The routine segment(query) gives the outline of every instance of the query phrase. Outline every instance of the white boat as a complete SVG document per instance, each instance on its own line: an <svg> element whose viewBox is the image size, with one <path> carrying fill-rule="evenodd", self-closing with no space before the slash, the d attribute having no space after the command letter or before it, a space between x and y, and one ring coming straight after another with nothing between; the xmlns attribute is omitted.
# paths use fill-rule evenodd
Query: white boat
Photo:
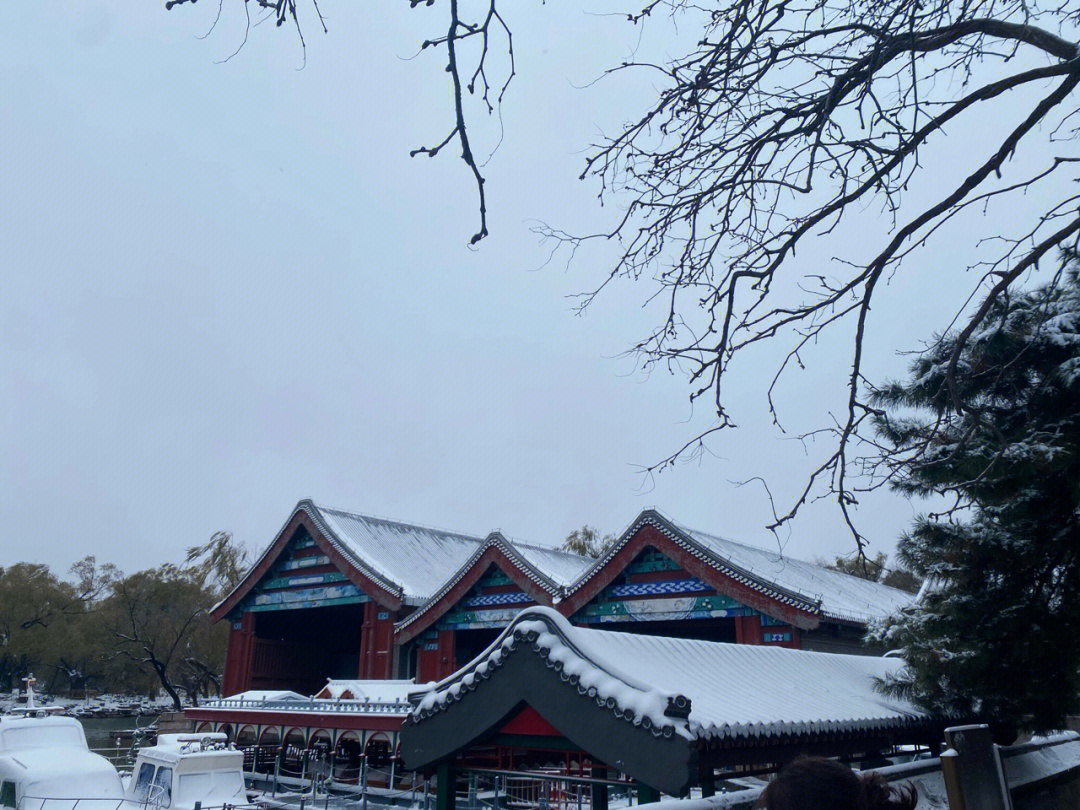
<svg viewBox="0 0 1080 810"><path fill-rule="evenodd" d="M204 809L248 804L242 770L243 754L230 746L224 733L159 735L157 745L140 749L125 795L128 805L143 807L147 805L174 810L193 810L197 805Z"/></svg>
<svg viewBox="0 0 1080 810"><path fill-rule="evenodd" d="M230 746L224 734L161 734L156 745L139 750L132 774L125 785L113 763L89 750L82 725L76 718L55 716L52 709L36 705L32 677L27 680L27 701L12 714L0 716L0 810L185 810L202 810L247 804L241 753Z"/></svg>
<svg viewBox="0 0 1080 810"><path fill-rule="evenodd" d="M74 810L76 803L80 810L113 810L123 798L123 786L115 767L104 758L90 751L81 725L75 718L54 716L55 708L37 706L33 689L34 679L27 679L26 703L0 718L0 810L15 808L22 810Z"/></svg>

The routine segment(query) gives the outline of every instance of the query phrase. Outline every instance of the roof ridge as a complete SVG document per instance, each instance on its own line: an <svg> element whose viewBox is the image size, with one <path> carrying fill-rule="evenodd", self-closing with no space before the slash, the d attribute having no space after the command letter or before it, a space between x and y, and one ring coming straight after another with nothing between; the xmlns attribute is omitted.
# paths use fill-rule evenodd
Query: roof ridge
<svg viewBox="0 0 1080 810"><path fill-rule="evenodd" d="M881 581L869 580L832 567L825 563L789 555L781 551L777 558L777 562L788 562L799 563L809 566L816 571L824 572L830 575L840 575L854 581L862 582L878 587L884 587L902 594L910 594L902 589L891 586ZM771 550L700 530L691 528L671 520L667 519L682 531L694 534L698 534L743 548L767 554L774 554Z"/></svg>
<svg viewBox="0 0 1080 810"><path fill-rule="evenodd" d="M498 528L483 536L409 521L361 512L356 512L326 505L312 500L311 504L320 510L346 515L351 517L377 521L384 523L446 534L477 541L479 543L487 542L496 533L513 546L544 551L554 552L586 560L591 558L565 550L559 546L547 546L540 543L518 539L508 535Z"/></svg>
<svg viewBox="0 0 1080 810"><path fill-rule="evenodd" d="M683 524L672 521L679 528L684 531L702 535L751 550L769 554L775 553L770 549L733 539L728 537L689 527ZM780 559L805 563L817 567L824 568L825 566L819 564L801 557L791 556L782 551L776 553Z"/></svg>
<svg viewBox="0 0 1080 810"><path fill-rule="evenodd" d="M312 505L321 511L326 511L366 520L371 520L393 525L417 529L459 537L481 543L485 542L488 537L429 525L415 522L411 522L383 516L346 510L311 501Z"/></svg>
<svg viewBox="0 0 1080 810"><path fill-rule="evenodd" d="M568 556L590 561L593 559L565 549L560 546L547 546L536 542L517 540L506 536L500 532L502 537L515 546L543 551L556 552Z"/></svg>

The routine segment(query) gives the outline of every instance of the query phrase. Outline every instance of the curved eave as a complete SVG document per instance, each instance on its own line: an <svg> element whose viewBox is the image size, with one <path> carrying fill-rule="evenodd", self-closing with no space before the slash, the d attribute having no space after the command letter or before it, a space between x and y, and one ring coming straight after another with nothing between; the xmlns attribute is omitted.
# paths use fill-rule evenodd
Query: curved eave
<svg viewBox="0 0 1080 810"><path fill-rule="evenodd" d="M597 596L621 571L630 560L620 559L620 555L647 526L653 528L677 548L697 561L704 567L702 578L719 590L728 590L729 580L765 599L755 599L749 606L805 629L816 627L823 615L819 602L787 589L741 568L727 559L704 547L655 510L649 509L642 512L613 545L567 589L564 614L571 615ZM784 608L780 612L774 608L777 604ZM711 571L721 576L709 576Z"/></svg>
<svg viewBox="0 0 1080 810"><path fill-rule="evenodd" d="M484 745L523 704L532 707L574 745L636 779L677 796L696 778L695 763L715 761L712 752L752 748L768 761L809 744L839 751L868 740L876 745L925 737L940 730L942 719L916 713L781 722L769 721L703 726L695 720L691 701L684 695L663 691L638 679L619 657L599 661L573 642L567 620L550 610L532 608L519 615L483 653L457 672L412 699L414 706L402 730L402 751L408 770L427 769L476 744Z"/></svg>
<svg viewBox="0 0 1080 810"><path fill-rule="evenodd" d="M298 504L298 509L303 509L325 538L330 542L343 558L347 559L362 575L389 594L393 594L399 602L404 599L404 590L402 586L380 572L366 561L357 555L349 544L345 543L325 522L318 507L309 499L305 499Z"/></svg>
<svg viewBox="0 0 1080 810"><path fill-rule="evenodd" d="M273 541L241 582L211 610L211 619L216 622L228 616L267 573L285 549L297 530L302 527L306 529L320 549L347 578L374 600L389 609L396 610L403 604L402 588L381 575L357 557L319 517L318 510L309 499L300 501Z"/></svg>
<svg viewBox="0 0 1080 810"><path fill-rule="evenodd" d="M529 625L544 624L544 634L516 618L485 652L423 696L408 717L401 733L401 749L407 770L427 769L497 730L523 705L530 705L572 743L615 764L632 777L674 796L684 793L696 775L696 750L683 718L656 725L647 717L637 717L614 699L598 695L596 688L572 672L574 667L542 643L545 633L558 635L560 649L570 649L575 660L587 661L552 621L532 613L526 616ZM610 671L603 670L608 681L617 679L628 691L636 688ZM591 661L588 666L598 669L603 665Z"/></svg>
<svg viewBox="0 0 1080 810"><path fill-rule="evenodd" d="M482 577L491 564L495 564L516 584L538 604L554 605L560 593L560 586L527 561L498 531L487 536L484 542L439 590L415 611L395 626L395 632L398 643L405 643L423 632L444 615L468 593Z"/></svg>

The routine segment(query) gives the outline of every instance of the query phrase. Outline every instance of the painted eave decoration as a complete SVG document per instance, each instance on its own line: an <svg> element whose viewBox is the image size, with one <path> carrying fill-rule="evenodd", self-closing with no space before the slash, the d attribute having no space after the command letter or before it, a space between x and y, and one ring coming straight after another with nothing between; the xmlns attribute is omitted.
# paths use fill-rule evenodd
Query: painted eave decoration
<svg viewBox="0 0 1080 810"><path fill-rule="evenodd" d="M531 648L579 695L596 701L620 718L657 736L677 735L689 739L770 738L920 725L929 717L907 700L882 696L875 684L903 667L901 659L804 651L624 633L576 627L551 608L534 607L524 610L482 654L453 675L423 693L414 693L410 724L449 708L463 692L475 690L519 644Z"/></svg>
<svg viewBox="0 0 1080 810"><path fill-rule="evenodd" d="M568 587L563 598L567 599L582 591L588 591L593 581L599 579L620 551L645 527L652 527L674 544L719 573L755 590L772 600L821 618L859 624L882 618L911 603L913 596L903 591L826 568L818 564L792 558L777 550L763 549L681 526L654 509L647 509L641 513L631 525L579 579Z"/></svg>
<svg viewBox="0 0 1080 810"><path fill-rule="evenodd" d="M683 527L652 509L644 510L600 559L594 561L559 549L511 541L497 531L483 538L382 519L316 505L303 499L244 581L214 609L215 619L226 615L252 589L284 547L285 533L301 519L349 570L348 576L378 601L417 608L395 626L399 636L412 637L450 608L463 580L474 581L493 560L537 602L571 613L596 595L618 572L620 552L643 530L650 527L681 553L693 557L703 568L761 595L764 599L797 612L811 627L819 619L862 625L896 611L913 601L911 594L770 551Z"/></svg>
<svg viewBox="0 0 1080 810"><path fill-rule="evenodd" d="M874 684L903 665L898 660L630 634L576 627L552 608L534 607L524 610L480 656L429 690L410 697L414 704L403 732L403 752L409 769L422 769L492 732L502 716L483 718L486 707L498 707L494 713L524 703L533 706L568 739L607 762L619 762L630 776L677 795L695 775L682 767L696 758L692 751L714 746L779 745L809 739L824 740L853 735L897 736L933 727L937 722L906 701L884 697ZM595 737L606 750L595 750L584 742L598 725L588 714L600 709L616 726ZM662 750L670 757L673 743L688 750L675 758L674 775L650 764ZM629 763L640 762L641 772L635 773ZM474 739L452 739L471 732Z"/></svg>
<svg viewBox="0 0 1080 810"><path fill-rule="evenodd" d="M527 581L544 593L551 604L557 604L567 589L567 583L572 576L579 575L590 566L591 560L556 549L511 542L499 532L493 532L433 595L415 611L396 625L396 633L411 636L417 632L416 628L429 625L440 607L450 607L444 601L457 585L471 575L474 580L483 572L474 569L494 550L499 552L501 562L509 569L506 573ZM558 574L562 575L562 579L555 579Z"/></svg>

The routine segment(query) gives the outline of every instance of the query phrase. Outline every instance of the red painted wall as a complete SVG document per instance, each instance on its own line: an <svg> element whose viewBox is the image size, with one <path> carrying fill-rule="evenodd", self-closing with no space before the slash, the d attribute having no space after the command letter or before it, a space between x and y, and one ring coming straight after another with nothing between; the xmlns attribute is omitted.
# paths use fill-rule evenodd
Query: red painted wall
<svg viewBox="0 0 1080 810"><path fill-rule="evenodd" d="M741 616L735 617L736 639L736 643L743 644L760 645L763 643L761 621L759 616Z"/></svg>
<svg viewBox="0 0 1080 810"><path fill-rule="evenodd" d="M500 733L538 736L560 737L564 736L538 712L530 706L526 705L518 714L514 716L500 729Z"/></svg>
<svg viewBox="0 0 1080 810"><path fill-rule="evenodd" d="M230 696L246 690L250 687L250 680L253 663L252 658L254 643L254 614L243 614L239 622L239 630L234 626L230 627L226 659L222 683L222 696Z"/></svg>

